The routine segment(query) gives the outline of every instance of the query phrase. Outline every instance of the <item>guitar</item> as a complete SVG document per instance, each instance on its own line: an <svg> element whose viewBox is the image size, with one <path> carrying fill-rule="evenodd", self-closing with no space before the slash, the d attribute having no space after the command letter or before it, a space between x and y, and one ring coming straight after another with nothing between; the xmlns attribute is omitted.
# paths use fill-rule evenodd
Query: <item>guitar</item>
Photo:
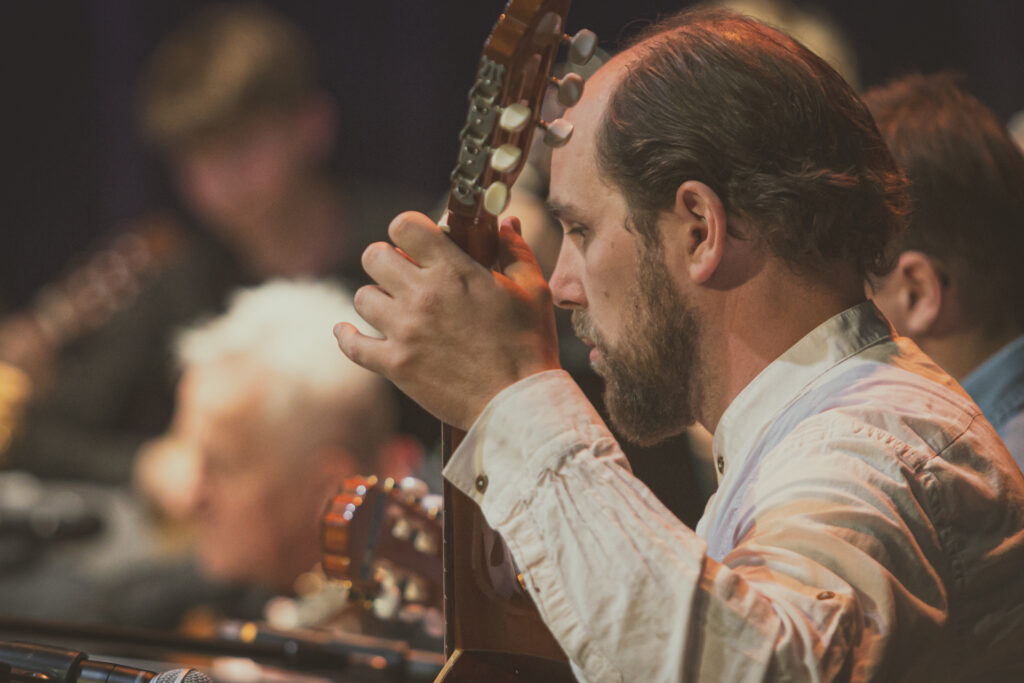
<svg viewBox="0 0 1024 683"><path fill-rule="evenodd" d="M398 484L390 478L382 481L375 477L350 477L329 502L321 524L322 566L325 576L341 582L348 601L360 603L380 619L399 619L406 622L430 620L430 611L439 618L442 605L442 534L439 505L429 503L434 496L428 496L425 484L409 477Z"/></svg>
<svg viewBox="0 0 1024 683"><path fill-rule="evenodd" d="M185 242L183 230L176 220L165 214L152 214L133 222L115 239L103 248L75 259L61 277L40 289L24 309L5 315L0 321L0 456L6 451L27 403L51 382L54 362L60 350L99 328L120 311L128 307L151 280L179 256Z"/></svg>
<svg viewBox="0 0 1024 683"><path fill-rule="evenodd" d="M475 81L469 92L469 111L459 139L458 161L451 175L451 190L441 228L473 258L486 267L494 267L497 251L497 216L506 208L510 189L523 166L525 150L529 149L535 130L544 129L544 141L556 147L566 143L572 133L571 125L561 120L542 122L539 113L546 89L554 83L561 103L571 107L582 94L583 79L574 73L554 82L550 73L560 45L568 44L570 61L581 64L589 60L596 48L596 35L584 29L571 38L563 33L570 0L510 0L485 42ZM450 683L464 681L573 680L565 655L541 619L516 572L510 556L500 537L487 525L475 503L445 481L444 488L444 600L446 665L437 680ZM445 465L465 433L442 424L442 459Z"/></svg>

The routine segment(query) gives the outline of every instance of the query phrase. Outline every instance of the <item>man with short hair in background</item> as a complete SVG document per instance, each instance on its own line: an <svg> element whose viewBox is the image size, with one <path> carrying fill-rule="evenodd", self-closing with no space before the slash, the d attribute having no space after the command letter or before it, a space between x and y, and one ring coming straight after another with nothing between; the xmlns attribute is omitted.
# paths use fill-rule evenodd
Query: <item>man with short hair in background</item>
<svg viewBox="0 0 1024 683"><path fill-rule="evenodd" d="M1024 156L994 112L958 86L951 75L909 76L867 91L864 98L892 152L909 177L913 208L908 229L889 246L897 264L891 274L870 280L873 299L901 334L908 336L939 365L962 384L998 432L1019 465L1024 467L1024 271L1019 260L1024 251Z"/></svg>

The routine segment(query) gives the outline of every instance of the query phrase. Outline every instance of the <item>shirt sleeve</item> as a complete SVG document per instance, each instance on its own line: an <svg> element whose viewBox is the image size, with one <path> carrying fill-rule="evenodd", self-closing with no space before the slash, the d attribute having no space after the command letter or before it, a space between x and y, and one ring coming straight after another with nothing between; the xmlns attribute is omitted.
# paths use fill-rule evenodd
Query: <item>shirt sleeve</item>
<svg viewBox="0 0 1024 683"><path fill-rule="evenodd" d="M853 594L826 571L836 590L821 591L815 563L792 553L766 557L779 562L785 574L808 579L779 581L750 554L739 553L736 570L708 557L706 542L674 517L630 471L622 451L591 405L564 371L551 371L529 377L501 392L485 409L445 468L444 476L479 504L486 519L505 539L543 619L567 654L579 679L587 681L763 681L781 673L786 680L833 680L845 666L860 618Z"/></svg>

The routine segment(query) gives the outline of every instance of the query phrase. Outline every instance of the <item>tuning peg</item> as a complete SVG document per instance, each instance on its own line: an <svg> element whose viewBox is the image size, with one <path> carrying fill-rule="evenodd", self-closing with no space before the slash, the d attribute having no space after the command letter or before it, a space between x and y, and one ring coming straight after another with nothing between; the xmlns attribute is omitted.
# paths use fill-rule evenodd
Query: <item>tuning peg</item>
<svg viewBox="0 0 1024 683"><path fill-rule="evenodd" d="M380 586L380 592L372 602L372 611L376 617L386 620L393 618L401 604L401 591L393 574L386 570L378 569L375 576Z"/></svg>
<svg viewBox="0 0 1024 683"><path fill-rule="evenodd" d="M551 78L551 83L557 88L558 94L558 102L564 106L569 107L573 106L580 100L584 87L584 81L583 77L575 73L570 73L561 79L554 77Z"/></svg>
<svg viewBox="0 0 1024 683"><path fill-rule="evenodd" d="M436 494L429 494L420 501L421 506L430 518L435 518L439 516L443 507L443 496Z"/></svg>
<svg viewBox="0 0 1024 683"><path fill-rule="evenodd" d="M402 540L408 540L412 532L409 522L404 518L398 518L395 522L392 528L392 536L397 539Z"/></svg>
<svg viewBox="0 0 1024 683"><path fill-rule="evenodd" d="M514 169L518 164L522 156L522 151L514 145L507 143L502 145L493 151L490 160L490 166L500 173L505 173Z"/></svg>
<svg viewBox="0 0 1024 683"><path fill-rule="evenodd" d="M421 498L429 493L429 488L425 482L415 477L407 476L400 481L399 488L402 493L417 500Z"/></svg>
<svg viewBox="0 0 1024 683"><path fill-rule="evenodd" d="M529 123L532 113L529 107L521 103L517 103L504 108L499 119L499 126L504 130L513 133L519 132L523 128Z"/></svg>
<svg viewBox="0 0 1024 683"><path fill-rule="evenodd" d="M437 549L435 541L432 535L425 531L421 531L416 534L413 540L413 547L418 551L429 554L435 554Z"/></svg>
<svg viewBox="0 0 1024 683"><path fill-rule="evenodd" d="M563 35L561 40L569 46L568 58L570 62L579 65L584 65L592 58L596 51L598 39L595 33L588 29L582 29L572 36Z"/></svg>
<svg viewBox="0 0 1024 683"><path fill-rule="evenodd" d="M568 142L572 135L574 125L564 119L559 118L551 122L540 121L538 125L545 130L543 138L544 143L552 147L559 147L563 146Z"/></svg>
<svg viewBox="0 0 1024 683"><path fill-rule="evenodd" d="M508 204L509 198L509 189L507 185L500 181L496 181L489 186L484 192L484 208L491 214L496 216L502 213Z"/></svg>
<svg viewBox="0 0 1024 683"><path fill-rule="evenodd" d="M403 592L403 597L406 602L413 603L421 603L425 601L427 597L426 591L421 582L413 578L409 578L405 584Z"/></svg>

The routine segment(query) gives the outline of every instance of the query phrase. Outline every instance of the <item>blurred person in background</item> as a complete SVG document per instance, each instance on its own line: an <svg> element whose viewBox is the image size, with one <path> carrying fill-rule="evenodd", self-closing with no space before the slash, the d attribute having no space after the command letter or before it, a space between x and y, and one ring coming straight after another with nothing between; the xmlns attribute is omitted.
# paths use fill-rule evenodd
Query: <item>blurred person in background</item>
<svg viewBox="0 0 1024 683"><path fill-rule="evenodd" d="M135 469L135 488L170 518L187 522L194 542L194 562L185 573L137 571L118 581L122 601L134 613L117 619L164 625L192 617L258 618L268 597L296 595L298 580L321 560L320 523L328 500L348 477L373 474L399 479L423 472L423 450L418 443L396 433L397 405L389 383L350 362L339 362L329 330L333 319L339 316L369 330L353 310L349 293L336 284L277 280L236 293L226 314L181 333L175 346L182 371L171 432L143 447ZM200 590L184 585L181 576L197 577Z"/></svg>
<svg viewBox="0 0 1024 683"><path fill-rule="evenodd" d="M170 628L228 618L259 619L269 598L294 595L303 588L298 580L320 560L320 522L328 499L349 476L374 474L399 478L423 472L423 450L418 441L396 433L397 405L391 385L338 355L329 330L339 316L370 331L353 310L349 292L336 283L276 279L233 295L228 312L181 332L175 349L182 373L171 430L143 447L134 467L135 505L125 495L117 499L123 514L106 516L102 534L74 545L67 543L19 570L0 574L0 602L6 615Z"/></svg>
<svg viewBox="0 0 1024 683"><path fill-rule="evenodd" d="M185 208L204 230L181 230L182 218L176 216L177 238L172 254L131 286L131 296L101 300L63 326L71 332L55 337L39 326L41 305L0 325L0 357L25 370L35 386L16 395L33 394L7 453L8 465L46 477L83 479L123 483L130 478L131 460L140 443L166 430L173 407L175 375L168 346L175 330L201 316L220 312L229 291L277 276L338 277L354 285L362 281L359 253L388 222L395 206L426 206L420 199L400 190L344 181L333 174L330 161L338 126L336 105L318 83L311 46L295 26L258 4L207 5L161 42L146 65L138 89L141 132L165 158ZM64 313L77 310L66 295L56 309ZM401 414L415 421L419 413L406 402ZM94 308L104 311L103 324L95 324ZM63 287L60 292L82 291L81 287Z"/></svg>
<svg viewBox="0 0 1024 683"><path fill-rule="evenodd" d="M891 274L870 282L874 300L900 333L910 337L970 394L1007 445L1019 465L1024 466L1024 273L1019 262L1024 249L1024 156L995 114L974 97L960 89L951 75L939 74L929 76L913 75L867 91L865 99L890 149L909 177L913 208L909 228L890 245L897 264Z"/></svg>
<svg viewBox="0 0 1024 683"><path fill-rule="evenodd" d="M793 37L827 62L854 88L858 90L860 83L860 73L857 57L851 43L841 28L824 7L811 3L802 2L797 4L789 0L716 0L706 5L731 10L740 14L752 17Z"/></svg>
<svg viewBox="0 0 1024 683"><path fill-rule="evenodd" d="M275 280L235 295L226 314L181 333L176 348L182 371L169 446L161 440L144 448L136 467L138 489L170 514L187 517L194 522L198 563L206 577L223 581L246 582L287 593L296 578L320 560L319 523L328 499L348 476L376 474L398 478L420 473L423 451L396 436L396 399L386 381L348 361L339 363L329 329L338 315L369 330L352 308L350 294L333 284Z"/></svg>

